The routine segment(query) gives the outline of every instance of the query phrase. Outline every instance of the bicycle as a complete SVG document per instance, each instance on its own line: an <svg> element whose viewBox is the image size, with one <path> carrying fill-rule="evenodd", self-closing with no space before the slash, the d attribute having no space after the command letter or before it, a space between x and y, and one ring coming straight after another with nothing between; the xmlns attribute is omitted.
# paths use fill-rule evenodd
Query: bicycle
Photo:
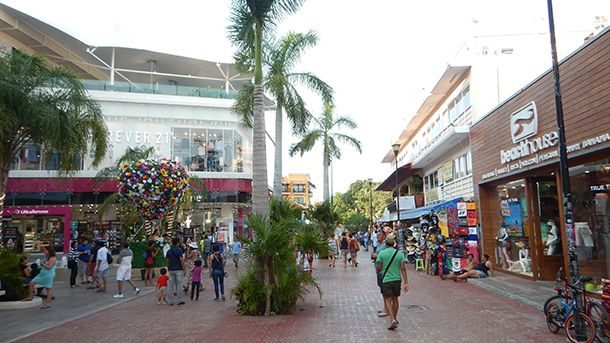
<svg viewBox="0 0 610 343"><path fill-rule="evenodd" d="M546 301L544 305L544 310L547 321L547 325L552 333L557 333L560 328L564 328L569 339L573 342L591 342L596 338L599 342L606 343L610 342L609 318L608 314L601 305L593 301L587 296L587 292L582 287L583 283L591 280L593 278L584 276L579 279L574 285L569 285L567 281L561 276L563 269L561 267L557 274L557 285L555 288L557 295L553 296ZM586 339L582 341L575 338L576 334L576 328L574 322L577 317L581 318L582 322L585 327ZM583 300L584 313L576 311L576 296L582 294Z"/></svg>

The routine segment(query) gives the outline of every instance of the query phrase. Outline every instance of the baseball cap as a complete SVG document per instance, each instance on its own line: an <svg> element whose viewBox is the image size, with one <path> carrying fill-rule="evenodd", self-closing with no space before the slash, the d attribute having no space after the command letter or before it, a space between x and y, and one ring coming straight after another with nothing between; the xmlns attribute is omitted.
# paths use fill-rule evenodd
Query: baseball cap
<svg viewBox="0 0 610 343"><path fill-rule="evenodd" d="M395 235L392 233L387 236L385 242L386 240L386 244L392 245L395 244Z"/></svg>

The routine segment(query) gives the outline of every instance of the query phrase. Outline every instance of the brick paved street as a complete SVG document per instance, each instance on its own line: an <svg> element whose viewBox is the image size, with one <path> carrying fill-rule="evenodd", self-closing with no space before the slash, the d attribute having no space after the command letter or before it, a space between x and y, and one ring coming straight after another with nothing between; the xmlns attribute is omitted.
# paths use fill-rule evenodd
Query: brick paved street
<svg viewBox="0 0 610 343"><path fill-rule="evenodd" d="M410 271L410 291L401 297L400 326L396 332L387 331L388 318L377 318L375 311L381 307L381 298L375 283L373 268L367 260L368 253L364 253L359 268L330 268L322 261L315 272L324 292L322 301L313 293L298 305L298 312L294 315L265 318L239 316L235 311L234 302L214 303L211 281L207 280L202 298L199 302L188 302L183 306L159 306L152 295L144 296L86 317L56 327L29 337L21 342L57 342L86 341L125 342L145 341L151 342L405 342L564 342L566 337L551 334L546 327L542 313L530 307L469 284L444 281ZM229 267L229 287L234 283L236 275L233 268ZM60 307L54 307L53 311L61 311Z"/></svg>

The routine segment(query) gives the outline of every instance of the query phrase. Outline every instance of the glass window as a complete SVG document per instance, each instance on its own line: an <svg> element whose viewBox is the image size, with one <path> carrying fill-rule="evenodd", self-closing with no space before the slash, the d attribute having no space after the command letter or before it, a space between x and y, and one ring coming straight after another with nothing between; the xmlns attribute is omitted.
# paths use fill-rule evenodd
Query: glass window
<svg viewBox="0 0 610 343"><path fill-rule="evenodd" d="M518 272L529 276L533 276L531 269L531 261L524 264L525 271L520 263L510 263L510 261L519 261L519 255L531 257L528 239L529 235L527 231L528 225L528 217L526 195L525 180L518 180L497 187L498 199L498 209L502 221L497 229L496 236L496 245L495 249L496 263L500 268L509 269L514 272Z"/></svg>
<svg viewBox="0 0 610 343"><path fill-rule="evenodd" d="M41 150L40 145L36 144L32 142L26 142L20 151L19 158L19 170L40 170L41 166Z"/></svg>
<svg viewBox="0 0 610 343"><path fill-rule="evenodd" d="M176 161L180 163L189 171L191 163L190 155L190 130L187 128L173 128L173 156Z"/></svg>
<svg viewBox="0 0 610 343"><path fill-rule="evenodd" d="M471 107L470 97L469 86L468 86L463 90L462 95L463 93L462 99L464 111Z"/></svg>
<svg viewBox="0 0 610 343"><path fill-rule="evenodd" d="M576 242L575 243L578 255L581 275L593 276L598 282L600 278L608 278L610 274L610 208L608 201L610 194L610 158L596 162L585 164L570 168L570 178L573 200Z"/></svg>
<svg viewBox="0 0 610 343"><path fill-rule="evenodd" d="M305 198L303 197L297 196L292 198L293 202L298 204L303 205L305 204Z"/></svg>
<svg viewBox="0 0 610 343"><path fill-rule="evenodd" d="M193 128L195 129L191 129L191 146L190 150L191 154L190 165L190 170L195 171L206 171L206 164L207 148L206 139L207 135L206 133L207 129L197 129Z"/></svg>
<svg viewBox="0 0 610 343"><path fill-rule="evenodd" d="M235 144L234 146L233 130L224 130L224 152L223 171L233 171L234 156Z"/></svg>
<svg viewBox="0 0 610 343"><path fill-rule="evenodd" d="M293 184L292 188L292 192L295 193L305 193L305 188L303 184Z"/></svg>
<svg viewBox="0 0 610 343"><path fill-rule="evenodd" d="M224 169L224 149L225 143L223 139L223 130L217 129L208 129L208 144L207 149L208 153L207 160L207 170L209 171L222 172Z"/></svg>

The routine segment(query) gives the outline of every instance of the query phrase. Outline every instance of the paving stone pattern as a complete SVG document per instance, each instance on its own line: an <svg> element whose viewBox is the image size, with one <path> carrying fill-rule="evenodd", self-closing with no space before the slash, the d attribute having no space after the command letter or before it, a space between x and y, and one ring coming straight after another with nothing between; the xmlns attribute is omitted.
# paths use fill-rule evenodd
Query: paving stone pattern
<svg viewBox="0 0 610 343"><path fill-rule="evenodd" d="M213 301L213 287L210 279L204 279L204 290L198 302L187 301L187 305L177 306L157 305L155 296L150 294L28 337L23 342L60 342L82 341L85 336L87 342L173 342L417 342L565 342L565 336L551 334L546 327L543 314L534 308L480 288L468 283L456 283L410 271L410 292L401 296L400 325L396 332L387 331L388 318L377 318L376 310L381 308L382 300L375 282L374 269L368 259L368 253L362 253L360 267L344 267L329 268L325 261L316 261L315 274L324 292L322 300L313 292L297 305L297 313L293 315L267 317L247 317L236 314L234 300L219 303ZM229 267L228 289L234 284L237 275L233 267ZM58 306L53 311L62 311Z"/></svg>

